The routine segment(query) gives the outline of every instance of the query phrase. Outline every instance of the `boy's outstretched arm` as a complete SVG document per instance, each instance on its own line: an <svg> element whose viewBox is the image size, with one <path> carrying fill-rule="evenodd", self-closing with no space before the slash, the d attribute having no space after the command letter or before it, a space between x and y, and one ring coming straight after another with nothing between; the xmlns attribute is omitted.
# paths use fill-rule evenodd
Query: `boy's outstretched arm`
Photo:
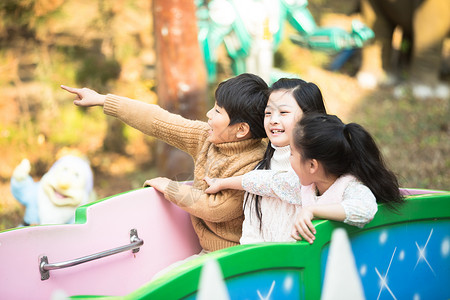
<svg viewBox="0 0 450 300"><path fill-rule="evenodd" d="M76 98L73 103L78 106L88 107L93 106L103 106L105 101L106 96L98 93L96 91L86 88L74 88L62 85L61 84L61 88L67 91L76 95Z"/></svg>
<svg viewBox="0 0 450 300"><path fill-rule="evenodd" d="M211 178L207 176L203 179L209 186L205 191L205 193L212 194L218 193L220 191L225 189L244 190L242 186L242 174L241 176L237 176L226 178Z"/></svg>
<svg viewBox="0 0 450 300"><path fill-rule="evenodd" d="M103 107L104 114L117 118L126 124L146 134L157 138L187 153L193 157L197 157L198 153L208 137L209 126L206 122L190 120L169 112L157 105L111 94L104 95L87 88L75 88L61 85L61 88L75 95L74 104L82 107L99 106Z"/></svg>

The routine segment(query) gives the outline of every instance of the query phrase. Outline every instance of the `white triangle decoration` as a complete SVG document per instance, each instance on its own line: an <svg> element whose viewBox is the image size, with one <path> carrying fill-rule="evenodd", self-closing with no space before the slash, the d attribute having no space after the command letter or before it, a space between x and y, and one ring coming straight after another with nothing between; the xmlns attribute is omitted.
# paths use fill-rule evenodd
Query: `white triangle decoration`
<svg viewBox="0 0 450 300"><path fill-rule="evenodd" d="M361 300L365 299L364 293L361 281L357 271L355 260L352 252L351 247L346 231L342 228L338 228L333 231L331 240L330 249L328 255L324 282L322 292L321 300L346 300L350 299L355 300Z"/></svg>
<svg viewBox="0 0 450 300"><path fill-rule="evenodd" d="M219 300L228 300L230 299L227 288L223 279L223 275L219 264L215 259L211 259L206 262L203 266L200 276L198 293L197 294L197 300L212 300L210 299Z"/></svg>

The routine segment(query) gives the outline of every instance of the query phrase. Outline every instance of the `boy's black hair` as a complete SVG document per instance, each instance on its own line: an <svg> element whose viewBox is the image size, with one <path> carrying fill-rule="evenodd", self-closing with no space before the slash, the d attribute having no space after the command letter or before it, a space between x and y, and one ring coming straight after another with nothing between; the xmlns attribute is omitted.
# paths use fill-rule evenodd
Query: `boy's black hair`
<svg viewBox="0 0 450 300"><path fill-rule="evenodd" d="M268 99L268 86L263 79L256 75L247 73L244 73L220 83L215 92L215 98L218 106L225 109L230 119L230 125L242 122L246 123L249 125L252 138L267 138L264 127L264 112Z"/></svg>

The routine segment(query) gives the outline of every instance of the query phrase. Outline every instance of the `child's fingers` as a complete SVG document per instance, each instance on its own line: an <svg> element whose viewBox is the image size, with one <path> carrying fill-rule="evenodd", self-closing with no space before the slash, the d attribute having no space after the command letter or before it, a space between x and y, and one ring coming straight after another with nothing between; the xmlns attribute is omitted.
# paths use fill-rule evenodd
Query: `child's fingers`
<svg viewBox="0 0 450 300"><path fill-rule="evenodd" d="M311 231L311 227L313 227L312 224L304 224L304 233L303 237L311 244L312 244L315 238L314 234Z"/></svg>
<svg viewBox="0 0 450 300"><path fill-rule="evenodd" d="M299 236L303 237L303 239L304 239L311 244L312 244L314 239L315 239L314 235L311 233L310 229L307 224L303 221L300 221L295 224L295 228Z"/></svg>
<svg viewBox="0 0 450 300"><path fill-rule="evenodd" d="M219 192L220 191L217 187L213 186L211 186L205 189L205 193L210 194L215 194Z"/></svg>
<svg viewBox="0 0 450 300"><path fill-rule="evenodd" d="M60 86L60 87L65 90L72 93L77 93L79 89L70 87L63 85Z"/></svg>
<svg viewBox="0 0 450 300"><path fill-rule="evenodd" d="M312 220L307 220L305 221L311 235L312 240L313 239L315 238L314 236L316 233L315 227L314 226L311 221Z"/></svg>
<svg viewBox="0 0 450 300"><path fill-rule="evenodd" d="M298 241L302 240L302 238L299 234L297 230L294 228L291 233L291 237Z"/></svg>
<svg viewBox="0 0 450 300"><path fill-rule="evenodd" d="M81 89L69 87L67 86L61 85L61 88L71 93L76 94L77 97L76 98L73 102L74 104L78 106L82 106L82 102L81 101L83 97L81 94Z"/></svg>
<svg viewBox="0 0 450 300"><path fill-rule="evenodd" d="M299 223L295 223L293 233L292 231L292 236L297 240L302 240L302 238L304 235L303 229L302 228Z"/></svg>
<svg viewBox="0 0 450 300"><path fill-rule="evenodd" d="M205 175L204 180L208 185L211 189L211 186L215 184L217 182L217 178L209 178L207 175L206 177ZM215 191L217 188L217 186L215 186Z"/></svg>

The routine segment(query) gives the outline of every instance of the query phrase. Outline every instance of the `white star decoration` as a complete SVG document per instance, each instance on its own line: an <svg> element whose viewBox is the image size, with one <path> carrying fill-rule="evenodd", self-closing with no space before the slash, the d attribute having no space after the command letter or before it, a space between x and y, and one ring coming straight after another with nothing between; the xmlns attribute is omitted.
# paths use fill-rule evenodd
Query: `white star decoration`
<svg viewBox="0 0 450 300"><path fill-rule="evenodd" d="M275 285L275 281L273 281L271 285L271 287L268 293L265 298L262 296L259 290L257 290L257 293L260 300L265 300L270 299L272 293Z"/></svg>
<svg viewBox="0 0 450 300"><path fill-rule="evenodd" d="M378 300L384 287L385 288L389 291L389 292L393 298L393 299L397 299L389 287L387 283L387 277L396 251L397 247L395 247L394 251L391 257L386 273L384 277L380 274L377 268L375 266L375 270L377 274L380 279L381 286L379 292L377 299Z"/></svg>
<svg viewBox="0 0 450 300"><path fill-rule="evenodd" d="M414 268L414 271L421 260L424 260L429 267L433 273L435 277L436 275L433 269L426 258L426 248L433 232L433 229L431 229L430 233L424 247L422 248L420 248L417 242L415 242L416 246L417 246L418 250L419 257Z"/></svg>

